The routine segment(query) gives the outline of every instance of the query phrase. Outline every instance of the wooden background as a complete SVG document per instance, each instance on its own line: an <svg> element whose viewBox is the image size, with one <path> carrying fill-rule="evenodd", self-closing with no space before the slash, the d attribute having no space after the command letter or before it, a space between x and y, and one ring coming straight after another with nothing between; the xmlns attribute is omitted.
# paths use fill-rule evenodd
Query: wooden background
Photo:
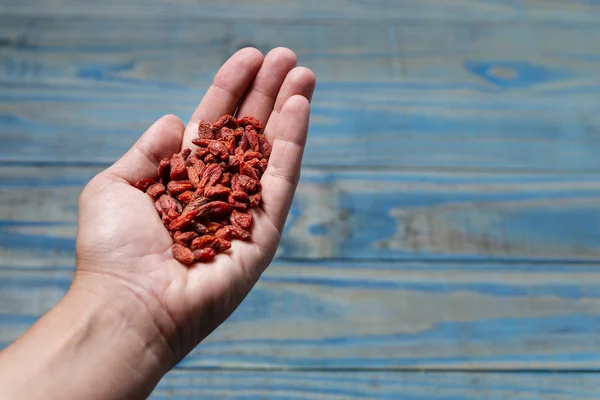
<svg viewBox="0 0 600 400"><path fill-rule="evenodd" d="M72 0L2 0L0 10L0 344L5 347L59 299L68 288L73 272L78 193L88 180L122 154L154 119L169 112L187 119L220 65L236 50L249 44L265 51L280 45L296 50L300 63L314 69L318 79L303 176L276 260L257 287L233 316L159 384L153 396L157 399L213 398L320 399L578 399L598 397L600 386L600 248L600 2L593 0L318 0L266 1L110 0L99 2Z"/></svg>

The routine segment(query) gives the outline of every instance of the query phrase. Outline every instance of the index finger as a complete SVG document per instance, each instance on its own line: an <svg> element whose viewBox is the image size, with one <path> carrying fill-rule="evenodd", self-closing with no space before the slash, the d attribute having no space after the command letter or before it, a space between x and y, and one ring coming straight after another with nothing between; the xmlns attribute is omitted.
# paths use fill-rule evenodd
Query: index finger
<svg viewBox="0 0 600 400"><path fill-rule="evenodd" d="M191 148L196 147L191 144L191 140L197 136L197 130L200 121L214 122L224 114L233 114L242 97L254 79L260 68L264 58L261 52L254 48L245 48L238 51L226 61L217 73L211 85L199 105L194 112L187 125L185 131L182 146Z"/></svg>

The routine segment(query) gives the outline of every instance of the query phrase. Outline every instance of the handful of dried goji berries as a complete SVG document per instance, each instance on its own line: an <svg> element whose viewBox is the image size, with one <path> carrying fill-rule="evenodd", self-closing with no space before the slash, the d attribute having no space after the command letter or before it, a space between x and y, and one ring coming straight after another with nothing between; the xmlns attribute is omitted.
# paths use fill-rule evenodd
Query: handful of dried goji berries
<svg viewBox="0 0 600 400"><path fill-rule="evenodd" d="M225 115L213 124L200 121L197 138L191 141L199 147L193 156L190 149L185 149L169 158L161 159L155 179L143 179L136 183L135 187L145 192L154 199L155 208L174 241L172 252L177 260L187 265L197 262L211 261L217 253L229 250L232 239L251 240L252 215L250 208L261 205L261 189L260 178L266 169L272 146L262 133L262 124L252 116L237 119L230 115Z"/></svg>

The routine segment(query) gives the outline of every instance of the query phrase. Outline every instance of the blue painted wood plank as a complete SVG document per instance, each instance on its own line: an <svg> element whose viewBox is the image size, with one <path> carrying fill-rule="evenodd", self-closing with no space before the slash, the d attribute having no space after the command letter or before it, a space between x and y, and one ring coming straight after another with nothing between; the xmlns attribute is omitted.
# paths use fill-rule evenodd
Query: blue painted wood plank
<svg viewBox="0 0 600 400"><path fill-rule="evenodd" d="M531 0L525 1L479 0L464 1L458 0L378 0L374 1L338 0L321 1L313 0L295 0L283 2L255 1L250 4L241 0L232 0L216 2L205 1L189 2L182 0L161 0L148 3L140 0L121 2L114 0L99 2L81 2L74 0L55 0L50 3L40 0L4 0L0 6L0 14L50 17L63 16L86 18L112 17L133 19L153 17L170 18L179 20L193 18L217 19L229 21L239 21L239 16L252 20L272 20L291 19L297 21L349 20L356 21L388 20L401 21L418 19L432 21L474 21L555 22L564 20L596 23L600 14L600 9L596 0L571 1L566 3L559 0Z"/></svg>
<svg viewBox="0 0 600 400"><path fill-rule="evenodd" d="M600 328L600 264L583 266L572 263L532 264L413 262L277 262L270 267L257 286L230 319L179 364L177 368L215 368L368 369L529 370L599 370L600 354L597 333ZM0 342L5 345L16 338L41 314L58 301L68 288L73 271L62 269L30 270L27 264L52 262L34 254L20 264L0 258Z"/></svg>
<svg viewBox="0 0 600 400"><path fill-rule="evenodd" d="M305 168L290 214L278 254L281 259L356 259L533 260L563 260L596 261L600 259L600 179L597 175L436 173L411 173L383 171L356 172L341 170L323 171ZM82 188L100 169L96 167L6 167L0 167L0 250L4 257L17 259L32 253L68 259L74 255L78 197Z"/></svg>
<svg viewBox="0 0 600 400"><path fill-rule="evenodd" d="M251 43L264 50L280 45L287 45L298 52L300 62L316 71L319 81L314 100L312 124L304 164L311 167L401 168L514 171L594 172L600 169L600 141L595 133L600 130L600 43L589 38L600 37L600 26L501 24L406 23L402 24L348 23L234 23L157 20L39 20L24 18L4 18L0 24L0 34L8 44L0 49L0 161L67 163L108 163L121 155L150 123L164 113L173 112L187 119L219 65L237 48Z"/></svg>
<svg viewBox="0 0 600 400"><path fill-rule="evenodd" d="M174 371L166 375L152 394L151 399L173 400L178 399L221 399L225 398L246 399L381 399L408 400L423 399L458 400L503 400L507 399L522 400L552 399L556 400L589 399L596 398L600 382L600 375L591 373L577 374L539 373L502 374L494 373L436 373L414 372L305 372L290 371L284 372L246 371L235 372L225 371Z"/></svg>

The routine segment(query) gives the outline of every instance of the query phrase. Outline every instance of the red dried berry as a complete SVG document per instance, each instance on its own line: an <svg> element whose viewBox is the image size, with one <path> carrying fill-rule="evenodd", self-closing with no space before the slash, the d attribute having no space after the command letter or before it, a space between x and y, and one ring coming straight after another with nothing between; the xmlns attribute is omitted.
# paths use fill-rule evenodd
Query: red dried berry
<svg viewBox="0 0 600 400"><path fill-rule="evenodd" d="M160 196L166 191L165 186L159 183L155 183L148 188L146 192L150 197L156 198Z"/></svg>
<svg viewBox="0 0 600 400"><path fill-rule="evenodd" d="M179 231L176 231L173 237L175 242L176 243L185 246L189 246L190 243L195 239L199 237L199 233L192 231L183 232Z"/></svg>
<svg viewBox="0 0 600 400"><path fill-rule="evenodd" d="M189 180L183 180L181 181L172 181L168 183L167 188L170 194L176 196L183 193L183 192L193 190L193 186Z"/></svg>
<svg viewBox="0 0 600 400"><path fill-rule="evenodd" d="M232 184L231 183L232 174L228 172L224 172L219 182L223 185L227 187L228 187Z"/></svg>
<svg viewBox="0 0 600 400"><path fill-rule="evenodd" d="M220 166L215 164L211 164L204 167L201 173L201 177L200 182L198 186L199 188L203 188L207 186L214 186L220 179L222 175L222 170Z"/></svg>
<svg viewBox="0 0 600 400"><path fill-rule="evenodd" d="M170 172L170 159L168 158L163 158L159 163L159 168L158 166L157 173L158 177L166 182L168 181Z"/></svg>
<svg viewBox="0 0 600 400"><path fill-rule="evenodd" d="M193 144L202 148L207 148L208 146L212 141L213 140L207 139L196 138L192 139L192 141ZM204 155L206 155L205 153Z"/></svg>
<svg viewBox="0 0 600 400"><path fill-rule="evenodd" d="M186 265L190 265L194 263L195 259L194 253L190 249L179 244L174 244L172 248L172 252L175 259L182 263Z"/></svg>
<svg viewBox="0 0 600 400"><path fill-rule="evenodd" d="M231 191L232 190L220 184L216 184L218 185L206 187L204 190L204 196L208 198L227 198L228 196Z"/></svg>
<svg viewBox="0 0 600 400"><path fill-rule="evenodd" d="M198 197L194 191L189 190L182 193L178 196L178 199L181 203L186 204L187 204L194 199Z"/></svg>
<svg viewBox="0 0 600 400"><path fill-rule="evenodd" d="M213 131L219 131L221 128L226 127L233 129L237 129L237 123L235 118L230 115L224 115L212 125Z"/></svg>
<svg viewBox="0 0 600 400"><path fill-rule="evenodd" d="M211 154L209 154L204 157L204 162L207 164L212 164L217 162L217 158Z"/></svg>
<svg viewBox="0 0 600 400"><path fill-rule="evenodd" d="M259 139L260 149L264 157L268 159L270 157L272 149L272 146L264 135L259 135L258 138Z"/></svg>
<svg viewBox="0 0 600 400"><path fill-rule="evenodd" d="M249 125L245 127L245 136L252 150L259 152L260 150L260 145L257 131L251 126Z"/></svg>
<svg viewBox="0 0 600 400"><path fill-rule="evenodd" d="M216 253L214 249L210 248L202 248L204 249L197 250L193 252L194 257L197 262L207 262L211 261L215 258L217 253Z"/></svg>
<svg viewBox="0 0 600 400"><path fill-rule="evenodd" d="M214 132L213 132L211 124L208 123L204 121L199 122L198 131L198 138L203 139L207 139L211 140L215 138Z"/></svg>
<svg viewBox="0 0 600 400"><path fill-rule="evenodd" d="M208 149L213 156L217 159L225 160L229 159L229 149L223 142L215 140L208 145Z"/></svg>
<svg viewBox="0 0 600 400"><path fill-rule="evenodd" d="M235 226L245 230L249 230L251 226L252 222L252 212L241 212L237 210L233 210L231 214L230 219L231 223Z"/></svg>
<svg viewBox="0 0 600 400"><path fill-rule="evenodd" d="M186 166L186 162L181 154L174 154L170 161L170 179L173 181L179 181L188 179L188 174Z"/></svg>
<svg viewBox="0 0 600 400"><path fill-rule="evenodd" d="M150 186L151 186L157 182L153 179L147 179L145 178L140 180L133 186L140 190L146 192Z"/></svg>
<svg viewBox="0 0 600 400"><path fill-rule="evenodd" d="M251 234L248 232L242 229L232 225L227 225L219 229L215 234L215 236L229 241L233 239L248 240L251 238Z"/></svg>
<svg viewBox="0 0 600 400"><path fill-rule="evenodd" d="M237 125L246 127L245 126L249 125L253 127L258 131L260 132L263 128L262 124L260 121L253 117L249 116L247 116L237 119Z"/></svg>

